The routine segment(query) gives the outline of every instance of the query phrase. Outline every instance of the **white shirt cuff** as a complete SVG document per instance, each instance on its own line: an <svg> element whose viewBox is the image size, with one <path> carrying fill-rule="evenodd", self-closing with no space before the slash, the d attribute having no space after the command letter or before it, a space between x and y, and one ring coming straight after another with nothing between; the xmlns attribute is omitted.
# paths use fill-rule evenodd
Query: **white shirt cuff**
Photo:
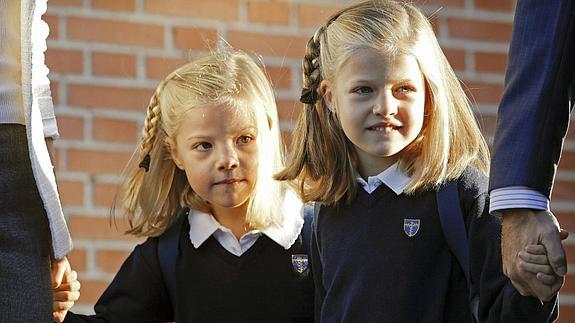
<svg viewBox="0 0 575 323"><path fill-rule="evenodd" d="M549 200L546 196L535 190L524 186L512 186L492 190L490 193L490 213L501 210L516 208L524 208L540 210L549 210Z"/></svg>

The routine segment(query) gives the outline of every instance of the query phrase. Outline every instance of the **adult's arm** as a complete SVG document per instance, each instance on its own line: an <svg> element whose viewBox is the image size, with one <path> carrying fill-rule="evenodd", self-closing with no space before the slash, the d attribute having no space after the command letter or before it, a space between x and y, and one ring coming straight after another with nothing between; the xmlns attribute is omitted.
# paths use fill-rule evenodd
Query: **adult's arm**
<svg viewBox="0 0 575 323"><path fill-rule="evenodd" d="M575 73L575 2L568 0L539 1L535 0L519 0L517 5L510 48L505 90L498 113L490 178L490 192L510 187L526 187L540 193L549 199L554 178L569 120L570 108L569 100ZM566 263L563 249L560 243L559 227L555 217L548 210L536 211L519 205L515 208L498 210L503 216L502 254L504 271L511 279L515 287L524 295L532 295L545 299L550 295L537 292L543 287L534 276L519 270L516 254L528 243L543 243L556 273L560 276L565 274Z"/></svg>

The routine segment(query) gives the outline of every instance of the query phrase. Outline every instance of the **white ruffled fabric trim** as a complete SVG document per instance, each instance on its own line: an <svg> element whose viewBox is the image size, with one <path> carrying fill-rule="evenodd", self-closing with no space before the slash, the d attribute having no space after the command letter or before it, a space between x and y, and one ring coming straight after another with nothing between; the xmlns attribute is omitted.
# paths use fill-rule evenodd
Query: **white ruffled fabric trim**
<svg viewBox="0 0 575 323"><path fill-rule="evenodd" d="M32 20L31 33L32 55L32 77L33 105L37 105L41 113L44 130L44 137L48 137L56 139L59 136L53 106L50 89L50 82L48 77L49 69L45 63L45 52L47 48L46 40L49 34L49 27L47 23L42 20L42 16L47 12L47 0L35 0L35 6Z"/></svg>

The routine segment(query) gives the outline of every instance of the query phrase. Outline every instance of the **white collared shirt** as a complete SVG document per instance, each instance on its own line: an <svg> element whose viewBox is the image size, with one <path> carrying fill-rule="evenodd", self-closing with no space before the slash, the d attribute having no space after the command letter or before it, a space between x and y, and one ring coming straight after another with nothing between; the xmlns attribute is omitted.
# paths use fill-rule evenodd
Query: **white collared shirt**
<svg viewBox="0 0 575 323"><path fill-rule="evenodd" d="M402 193L409 184L411 180L411 178L403 173L398 167L397 162L382 172L377 175L373 176L369 176L367 181L360 177L357 177L357 181L367 193L371 194L374 191L382 184L386 185L398 195Z"/></svg>
<svg viewBox="0 0 575 323"><path fill-rule="evenodd" d="M246 233L238 240L230 229L223 226L210 214L191 209L188 214L188 219L190 226L189 237L194 248L198 248L212 235L220 244L226 250L236 256L240 256L252 247L260 236L263 234L287 250L291 247L298 237L303 226L302 205L300 201L294 196L287 196L284 202L284 217L282 223L278 224L274 223L263 230L253 230Z"/></svg>

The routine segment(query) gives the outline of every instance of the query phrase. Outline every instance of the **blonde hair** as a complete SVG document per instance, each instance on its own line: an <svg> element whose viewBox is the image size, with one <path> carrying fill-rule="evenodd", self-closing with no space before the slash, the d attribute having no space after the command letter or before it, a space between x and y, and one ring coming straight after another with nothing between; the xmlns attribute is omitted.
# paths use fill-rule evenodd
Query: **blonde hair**
<svg viewBox="0 0 575 323"><path fill-rule="evenodd" d="M210 55L193 61L173 71L159 84L149 103L141 142L127 167L125 179L117 198L129 220L130 228L127 232L139 236L157 236L164 232L174 218L179 208L188 207L210 213L210 206L199 196L191 188L183 171L177 168L170 154L181 121L197 107L225 105L248 112L255 117L258 129L257 141L259 154L258 175L254 191L249 203L246 219L247 225L257 229L261 229L281 220L282 213L276 211L284 199L286 184L275 180L272 175L284 166L277 111L272 89L267 78L262 69L245 53L229 49L217 50Z"/></svg>
<svg viewBox="0 0 575 323"><path fill-rule="evenodd" d="M344 9L332 16L309 40L303 62L303 87L301 100L304 104L304 111L297 120L294 140L292 141L291 160L287 168L275 176L281 180L298 180L297 188L303 201L317 201L332 205L341 200L352 201L357 189L358 161L354 146L345 135L335 113L331 112L320 93L320 83L324 80L329 84L333 84L337 73L351 56L358 50L367 48L390 56L411 55L417 60L426 85L425 116L422 130L416 139L400 153L398 165L412 180L404 192L409 193L432 188L460 176L470 164L487 174L489 162L487 145L481 133L461 84L450 66L439 45L428 20L415 6L402 1L384 0L369 0Z"/></svg>

